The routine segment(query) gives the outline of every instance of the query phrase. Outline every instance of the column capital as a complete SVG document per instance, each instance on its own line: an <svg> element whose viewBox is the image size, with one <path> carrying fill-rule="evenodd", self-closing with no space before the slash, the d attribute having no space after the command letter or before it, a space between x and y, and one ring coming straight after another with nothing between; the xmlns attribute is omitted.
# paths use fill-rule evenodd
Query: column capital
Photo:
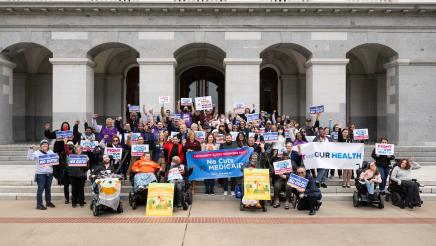
<svg viewBox="0 0 436 246"><path fill-rule="evenodd" d="M5 58L4 59L1 55L0 57L0 65L3 66L9 67L10 69L14 69L16 66L16 64L10 61Z"/></svg>
<svg viewBox="0 0 436 246"><path fill-rule="evenodd" d="M335 58L312 58L305 63L305 67L307 68L312 66L315 65L345 65L349 63L349 59Z"/></svg>
<svg viewBox="0 0 436 246"><path fill-rule="evenodd" d="M224 66L229 65L259 65L262 63L262 59L258 58L225 58L223 62Z"/></svg>
<svg viewBox="0 0 436 246"><path fill-rule="evenodd" d="M54 65L86 65L91 67L95 67L96 66L95 62L88 58L49 58L49 61Z"/></svg>
<svg viewBox="0 0 436 246"><path fill-rule="evenodd" d="M172 65L176 66L177 64L177 62L175 58L137 58L137 61L139 65Z"/></svg>

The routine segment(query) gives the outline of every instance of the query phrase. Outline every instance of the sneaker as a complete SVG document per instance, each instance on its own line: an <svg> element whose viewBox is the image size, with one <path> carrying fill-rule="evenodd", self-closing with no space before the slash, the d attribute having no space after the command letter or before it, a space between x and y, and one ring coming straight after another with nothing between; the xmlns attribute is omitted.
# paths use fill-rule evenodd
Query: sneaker
<svg viewBox="0 0 436 246"><path fill-rule="evenodd" d="M46 207L55 208L55 205L53 203L49 202L46 204L48 206Z"/></svg>
<svg viewBox="0 0 436 246"><path fill-rule="evenodd" d="M289 209L290 208L290 204L289 201L286 201L284 207L285 209Z"/></svg>
<svg viewBox="0 0 436 246"><path fill-rule="evenodd" d="M75 208L78 206L76 204L72 204L72 207Z"/></svg>
<svg viewBox="0 0 436 246"><path fill-rule="evenodd" d="M37 206L36 209L39 210L47 210L47 208L45 206L41 205L39 206Z"/></svg>
<svg viewBox="0 0 436 246"><path fill-rule="evenodd" d="M65 199L65 204L69 204L69 199Z"/></svg>
<svg viewBox="0 0 436 246"><path fill-rule="evenodd" d="M228 195L228 191L224 191L224 196L227 196Z"/></svg>
<svg viewBox="0 0 436 246"><path fill-rule="evenodd" d="M210 192L210 195L215 195L215 193L214 192Z"/></svg>
<svg viewBox="0 0 436 246"><path fill-rule="evenodd" d="M313 216L314 215L317 213L313 210L309 212L309 215Z"/></svg>
<svg viewBox="0 0 436 246"><path fill-rule="evenodd" d="M235 192L233 191L231 191L231 196L235 196Z"/></svg>
<svg viewBox="0 0 436 246"><path fill-rule="evenodd" d="M324 183L322 183L321 186L323 188L327 188L327 185Z"/></svg>

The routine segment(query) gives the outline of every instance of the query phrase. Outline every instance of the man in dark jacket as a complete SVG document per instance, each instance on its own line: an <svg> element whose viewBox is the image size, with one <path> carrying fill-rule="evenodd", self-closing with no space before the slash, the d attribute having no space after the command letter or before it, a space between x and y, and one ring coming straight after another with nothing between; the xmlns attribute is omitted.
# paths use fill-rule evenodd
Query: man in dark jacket
<svg viewBox="0 0 436 246"><path fill-rule="evenodd" d="M375 160L377 168L380 173L382 181L379 187L381 192L384 193L386 192L386 181L389 174L389 172L390 168L389 168L391 161L395 159L395 155L376 155L375 150L374 148L371 155L374 160ZM384 144L388 144L388 140L385 138L381 138L380 143Z"/></svg>
<svg viewBox="0 0 436 246"><path fill-rule="evenodd" d="M297 170L297 175L306 179L309 181L303 192L302 188L301 190L297 190L300 198L297 209L300 210L309 210L309 215L315 215L316 212L322 204L321 200L322 196L321 192L317 186L315 180L311 175L307 174L306 169L303 167L299 167Z"/></svg>
<svg viewBox="0 0 436 246"><path fill-rule="evenodd" d="M223 149L235 149L239 148L236 142L234 142L233 143L231 133L230 135L229 133L225 135L225 143L221 144L220 147L221 151ZM238 181L238 178L231 178L230 182L231 190L231 195L234 196L235 194L235 188ZM222 179L221 179L224 191L224 195L227 195L228 193L228 178L224 178Z"/></svg>

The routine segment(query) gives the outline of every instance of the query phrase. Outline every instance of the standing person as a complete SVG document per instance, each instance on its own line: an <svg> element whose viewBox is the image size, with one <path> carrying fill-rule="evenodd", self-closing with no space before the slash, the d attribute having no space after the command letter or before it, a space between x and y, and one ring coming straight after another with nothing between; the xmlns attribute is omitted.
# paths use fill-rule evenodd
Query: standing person
<svg viewBox="0 0 436 246"><path fill-rule="evenodd" d="M70 200L70 192L69 188L71 184L71 178L69 174L70 169L68 167L68 156L74 152L74 143L71 141L67 141L67 139L64 139L64 151L62 154L65 159L65 163L60 164L63 168L63 180L64 192L65 204L69 204Z"/></svg>
<svg viewBox="0 0 436 246"><path fill-rule="evenodd" d="M70 178L72 189L72 200L71 198L72 206L73 208L77 207L77 203L78 204L82 207L84 206L85 202L84 187L86 180L86 176L88 168L88 166L83 167L73 166L68 166L68 171ZM82 146L78 145L77 144L74 148L74 153L78 155L82 155L83 154L83 150ZM89 157L88 160L89 162Z"/></svg>
<svg viewBox="0 0 436 246"><path fill-rule="evenodd" d="M384 195L386 191L386 181L389 174L389 168L391 160L392 160L396 159L394 155L376 155L375 150L375 148L374 148L371 155L374 160L378 170L381 176L381 182L380 187L379 187L382 194ZM386 138L381 138L380 143L384 144L388 144L388 139Z"/></svg>
<svg viewBox="0 0 436 246"><path fill-rule="evenodd" d="M209 133L206 138L206 142L202 144L202 151L211 151L219 149L219 144L216 144L216 140L213 134L211 133ZM206 188L205 194L208 195L212 195L216 194L214 192L215 179L206 179L204 180L205 186L205 190Z"/></svg>
<svg viewBox="0 0 436 246"><path fill-rule="evenodd" d="M30 147L27 154L27 160L36 160L35 180L37 183L37 204L36 209L41 210L46 210L47 208L43 205L42 198L42 194L45 190L45 199L47 207L54 208L55 206L51 201L51 187L53 176L53 170L52 166L44 165L39 165L39 157L43 155L50 154L54 154L54 152L49 149L49 142L46 140L42 140L40 143L40 150L34 151L34 146Z"/></svg>
<svg viewBox="0 0 436 246"><path fill-rule="evenodd" d="M319 168L317 170L317 178L316 176L317 182L317 186L320 187L327 188L327 183L326 185L325 181L328 175L329 169ZM321 127L319 130L320 135L315 138L313 142L331 142L331 140L326 134L325 128Z"/></svg>
<svg viewBox="0 0 436 246"><path fill-rule="evenodd" d="M180 140L177 135L176 135L171 138L172 137L168 137L167 141L164 145L164 150L166 158L167 168L168 169L174 156L179 156L181 164L182 163L183 163L185 158L182 144L181 145ZM164 170L167 171L169 170Z"/></svg>
<svg viewBox="0 0 436 246"><path fill-rule="evenodd" d="M225 137L225 141L224 143L220 145L220 149L237 149L238 147L238 146L235 141L234 143L232 140L232 138L231 134L226 134ZM231 195L234 196L235 194L235 192L234 192L237 181L238 178L232 177L230 181L231 189ZM228 178L223 178L221 179L223 183L224 193L225 196L228 195L228 182L229 184Z"/></svg>
<svg viewBox="0 0 436 246"><path fill-rule="evenodd" d="M187 139L185 143L184 148L185 155L186 157L186 152L195 151L201 151L201 143L196 139L196 135L194 131L189 131L187 135ZM191 188L193 195L195 191L195 181L192 181L191 184ZM185 163L183 164L186 164L186 159L185 157Z"/></svg>
<svg viewBox="0 0 436 246"><path fill-rule="evenodd" d="M117 135L119 135L118 131L114 125L114 120L111 118L107 118L104 126L100 125L98 125L96 120L98 116L98 114L94 114L92 120L92 126L99 134L99 139L101 140L105 139L105 142L111 142L113 137Z"/></svg>
<svg viewBox="0 0 436 246"><path fill-rule="evenodd" d="M353 170L351 169L344 169L343 171L342 169L342 174L343 182L342 187L345 188L350 188L350 182L353 172ZM338 142L345 143L353 143L354 141L354 140L350 138L349 131L348 129L343 129L340 134L338 138ZM339 174L339 169L338 172Z"/></svg>
<svg viewBox="0 0 436 246"><path fill-rule="evenodd" d="M342 133L341 130L340 124L334 124L332 130L330 134L330 139L331 137L332 142L340 142L340 137ZM336 169L330 169L330 178L333 178L335 173L335 171ZM338 174L338 176L341 180L342 176L342 169L337 169Z"/></svg>

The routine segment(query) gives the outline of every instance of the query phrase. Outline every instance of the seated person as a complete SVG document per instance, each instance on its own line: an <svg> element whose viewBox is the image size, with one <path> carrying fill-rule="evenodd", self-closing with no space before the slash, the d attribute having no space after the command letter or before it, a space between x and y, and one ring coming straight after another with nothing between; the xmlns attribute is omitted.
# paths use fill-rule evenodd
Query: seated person
<svg viewBox="0 0 436 246"><path fill-rule="evenodd" d="M244 168L251 168L249 169L258 168L265 168L265 162L263 158L259 157L259 153L253 152L249 159L249 161L243 165L242 169L242 173ZM252 200L250 200L244 199L244 190L243 188L241 189L242 195L241 201L245 208L252 207L261 208L264 201ZM265 155L263 152L261 155Z"/></svg>
<svg viewBox="0 0 436 246"><path fill-rule="evenodd" d="M419 189L418 185L414 182L412 180L411 165L408 159L402 159L399 165L394 168L391 174L390 179L399 185L401 189L401 191L405 196L400 205L401 209L407 206L410 208L416 206L420 207L422 203L419 194Z"/></svg>
<svg viewBox="0 0 436 246"><path fill-rule="evenodd" d="M155 173L160 167L157 163L151 160L151 158L150 153L144 153L140 160L135 161L132 166L131 171L133 173L135 173L133 185L134 187L134 191L137 191L139 189L146 189L149 183L157 181L155 174Z"/></svg>
<svg viewBox="0 0 436 246"><path fill-rule="evenodd" d="M285 203L284 207L285 209L289 209L292 192L292 188L288 185L287 186L287 181L291 172L289 172L281 174L275 174L273 165L270 166L270 171L272 175L273 179L274 190L273 205L274 208L280 207L280 201L279 197L282 190L285 190ZM290 159L289 155L287 152L283 152L282 157L272 157L270 163L287 160L291 161L292 166L292 170L296 170L298 168L297 167L294 161Z"/></svg>
<svg viewBox="0 0 436 246"><path fill-rule="evenodd" d="M95 177L104 173L114 173L115 171L115 169L111 162L111 159L109 155L103 155L102 163L93 170L92 174L92 178L89 179L92 181L92 188L95 194L97 194L99 193L98 186L94 181L95 181Z"/></svg>
<svg viewBox="0 0 436 246"><path fill-rule="evenodd" d="M185 179L187 179L192 171L192 169L186 171L186 167L180 161L180 157L178 156L173 156L170 164L168 176L168 182L176 184L175 185L175 190L174 195L175 197L174 202L177 208L181 208L182 206L187 204L182 204L183 199L183 195L185 184Z"/></svg>
<svg viewBox="0 0 436 246"><path fill-rule="evenodd" d="M366 186L368 194L368 200L372 202L375 198L374 194L375 188L375 184L380 184L382 181L381 176L376 166L375 162L371 162L369 166L365 171L361 173L359 177L360 181L364 182Z"/></svg>
<svg viewBox="0 0 436 246"><path fill-rule="evenodd" d="M297 209L300 210L309 210L309 215L315 215L316 212L322 204L321 200L322 196L321 192L317 186L316 183L316 179L315 179L309 174L307 174L306 169L303 167L298 167L297 171L297 175L304 178L308 180L308 183L305 189L297 189L300 200L299 200Z"/></svg>

